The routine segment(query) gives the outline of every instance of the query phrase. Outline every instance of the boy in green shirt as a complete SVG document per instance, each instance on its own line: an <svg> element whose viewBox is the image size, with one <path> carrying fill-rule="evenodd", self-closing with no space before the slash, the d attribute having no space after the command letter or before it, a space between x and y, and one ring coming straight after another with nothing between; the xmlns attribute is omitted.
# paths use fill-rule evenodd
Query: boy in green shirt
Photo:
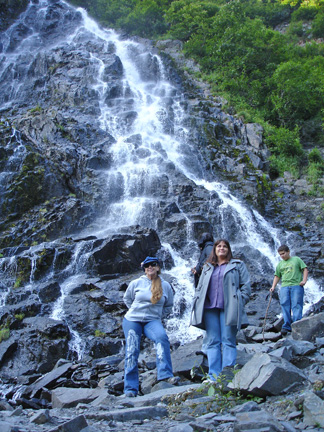
<svg viewBox="0 0 324 432"><path fill-rule="evenodd" d="M290 251L287 245L282 245L277 249L282 261L277 265L273 282L270 290L272 293L281 278L280 299L280 303L282 310L284 322L281 330L281 334L284 335L291 331L291 323L301 319L302 317L304 290L304 285L307 283L308 271L306 264L297 256L290 257Z"/></svg>

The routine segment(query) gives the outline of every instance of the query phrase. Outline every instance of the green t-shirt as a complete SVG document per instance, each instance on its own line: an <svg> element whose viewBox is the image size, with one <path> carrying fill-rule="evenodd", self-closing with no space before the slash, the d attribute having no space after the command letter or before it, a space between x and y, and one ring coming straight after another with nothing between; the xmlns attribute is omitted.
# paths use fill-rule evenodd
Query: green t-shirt
<svg viewBox="0 0 324 432"><path fill-rule="evenodd" d="M290 286L299 285L303 278L303 270L307 267L305 263L297 256L292 256L288 260L284 260L280 261L276 268L275 275L281 279L281 286Z"/></svg>

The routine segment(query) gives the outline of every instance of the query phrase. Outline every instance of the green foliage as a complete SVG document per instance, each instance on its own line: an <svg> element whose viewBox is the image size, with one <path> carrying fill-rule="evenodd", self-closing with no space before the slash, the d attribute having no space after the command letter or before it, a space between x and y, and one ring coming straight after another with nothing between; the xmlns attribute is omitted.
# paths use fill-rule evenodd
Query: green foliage
<svg viewBox="0 0 324 432"><path fill-rule="evenodd" d="M206 75L211 74L215 92L223 91L244 99L247 105L254 109L264 109L266 99L269 92L268 82L281 61L285 60L288 56L285 37L279 33L265 27L261 20L257 19L253 20L246 16L242 3L232 2L223 6L219 12L214 18L209 28L203 28L185 44L185 50L187 54L194 57L201 65Z"/></svg>
<svg viewBox="0 0 324 432"><path fill-rule="evenodd" d="M116 26L118 20L125 17L132 11L136 4L136 0L120 0L116 1L112 0L98 0L90 5L89 6L89 11L97 17L102 22L109 25Z"/></svg>
<svg viewBox="0 0 324 432"><path fill-rule="evenodd" d="M308 159L310 163L321 164L323 164L324 163L320 150L316 147L310 151L308 155Z"/></svg>
<svg viewBox="0 0 324 432"><path fill-rule="evenodd" d="M258 0L250 0L245 3L245 10L247 15L252 19L258 18L262 20L265 25L273 28L278 25L286 22L290 19L293 9L288 5L281 4L280 2L268 0L264 0L261 2Z"/></svg>
<svg viewBox="0 0 324 432"><path fill-rule="evenodd" d="M38 105L36 107L31 109L30 112L33 113L38 113L42 112L42 107Z"/></svg>
<svg viewBox="0 0 324 432"><path fill-rule="evenodd" d="M0 342L4 341L8 339L9 339L10 335L10 331L9 328L4 328L0 330Z"/></svg>
<svg viewBox="0 0 324 432"><path fill-rule="evenodd" d="M301 38L305 36L305 33L302 21L298 21L296 22L291 22L288 29L286 34L293 37L296 36L299 38ZM296 43L298 40L297 38ZM293 42L293 39L292 40Z"/></svg>
<svg viewBox="0 0 324 432"><path fill-rule="evenodd" d="M299 139L299 133L298 128L295 128L293 132L286 128L281 127L277 128L268 126L265 130L265 142L272 153L270 157L270 174L272 178L282 175L285 171L289 171L297 177L299 173L300 164L304 155L303 149Z"/></svg>
<svg viewBox="0 0 324 432"><path fill-rule="evenodd" d="M323 38L324 36L324 10L321 10L314 19L312 25L312 33L314 37Z"/></svg>
<svg viewBox="0 0 324 432"><path fill-rule="evenodd" d="M39 153L30 151L27 154L18 174L16 175L9 188L4 195L5 199L2 205L2 211L7 213L12 212L17 212L19 215L28 210L35 205L39 204L42 200L42 196L44 173L45 170L41 164L43 159Z"/></svg>
<svg viewBox="0 0 324 432"><path fill-rule="evenodd" d="M152 37L164 33L167 28L164 18L163 11L163 1L144 0L139 3L137 3L131 12L124 18L119 18L117 22L120 27L126 29L129 33L147 37Z"/></svg>
<svg viewBox="0 0 324 432"><path fill-rule="evenodd" d="M316 16L318 12L318 8L313 6L309 6L311 7L299 7L298 9L294 10L291 16L291 20L294 21L306 21L313 20Z"/></svg>
<svg viewBox="0 0 324 432"><path fill-rule="evenodd" d="M97 329L96 331L95 329L95 337L105 337L107 336L106 333L103 332Z"/></svg>
<svg viewBox="0 0 324 432"><path fill-rule="evenodd" d="M313 195L323 195L324 191L320 184L320 182L324 174L324 161L320 151L316 146L315 148L310 151L308 155L308 159L309 163L307 170L307 179L313 186L311 193Z"/></svg>
<svg viewBox="0 0 324 432"><path fill-rule="evenodd" d="M10 322L10 318L7 318L6 322L0 326L0 342L4 341L5 340L9 339L10 335L10 329L9 331Z"/></svg>
<svg viewBox="0 0 324 432"><path fill-rule="evenodd" d="M204 1L198 2L195 0L179 0L177 1L173 1L165 14L166 21L170 24L170 29L168 33L169 36L185 41L189 39L193 35L206 26L212 16L213 16L218 12L219 8L216 4L209 1Z"/></svg>
<svg viewBox="0 0 324 432"><path fill-rule="evenodd" d="M215 381L211 381L210 379L206 379L203 383L203 387L206 387L208 396L212 397L214 401L217 405L217 412L222 413L227 410L231 409L232 407L236 405L240 398L240 394L236 391L232 390L228 390L227 386L227 382L224 376L221 373L219 376L215 376Z"/></svg>
<svg viewBox="0 0 324 432"><path fill-rule="evenodd" d="M323 108L324 94L324 76L323 72L324 62L324 57L318 56L311 59L290 60L279 65L270 80L271 91L269 95L269 104L271 112L269 119L273 119L277 123L283 126L291 128L295 125L316 116L319 111Z"/></svg>
<svg viewBox="0 0 324 432"><path fill-rule="evenodd" d="M22 283L22 279L21 277L17 277L14 284L14 288L18 288L20 287Z"/></svg>

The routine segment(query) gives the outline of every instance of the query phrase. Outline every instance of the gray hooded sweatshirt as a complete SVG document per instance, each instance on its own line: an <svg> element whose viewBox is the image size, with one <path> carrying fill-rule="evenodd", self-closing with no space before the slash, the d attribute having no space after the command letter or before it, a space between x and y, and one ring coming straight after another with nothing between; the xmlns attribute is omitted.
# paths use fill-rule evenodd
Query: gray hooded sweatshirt
<svg viewBox="0 0 324 432"><path fill-rule="evenodd" d="M154 320L160 320L171 313L173 305L173 291L171 285L160 277L162 284L163 294L160 300L155 305L151 301L151 280L145 275L144 275L130 283L125 293L123 298L126 305L129 309L125 316L126 319L130 321L147 322Z"/></svg>

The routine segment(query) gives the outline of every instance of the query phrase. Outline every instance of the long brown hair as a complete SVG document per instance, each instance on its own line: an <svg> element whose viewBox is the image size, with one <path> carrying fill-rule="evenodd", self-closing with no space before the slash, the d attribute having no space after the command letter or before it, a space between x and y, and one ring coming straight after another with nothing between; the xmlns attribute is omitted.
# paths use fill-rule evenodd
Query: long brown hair
<svg viewBox="0 0 324 432"><path fill-rule="evenodd" d="M211 253L206 262L211 264L214 266L216 266L218 262L218 259L216 253L216 247L222 242L224 242L228 248L228 252L227 259L229 260L233 258L231 247L228 241L229 240L223 239L221 239L223 238L216 240L213 246L212 252Z"/></svg>
<svg viewBox="0 0 324 432"><path fill-rule="evenodd" d="M163 294L161 279L159 276L160 272L161 274L160 266L159 269L157 273L157 278L153 279L151 285L151 294L152 292L151 301L154 305L155 304L160 300Z"/></svg>

